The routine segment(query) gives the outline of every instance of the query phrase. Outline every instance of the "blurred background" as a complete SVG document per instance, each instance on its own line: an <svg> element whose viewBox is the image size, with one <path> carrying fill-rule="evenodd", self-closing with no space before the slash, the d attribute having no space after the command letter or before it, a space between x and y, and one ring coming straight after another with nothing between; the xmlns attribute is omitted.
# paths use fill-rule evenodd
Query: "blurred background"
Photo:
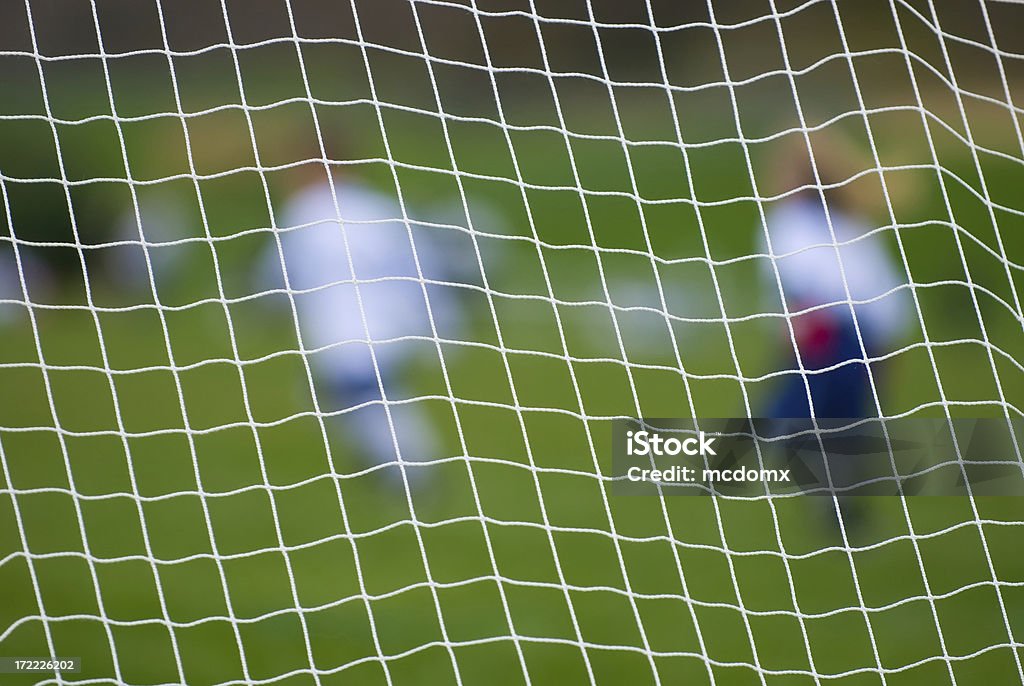
<svg viewBox="0 0 1024 686"><path fill-rule="evenodd" d="M1024 506L1017 498L877 498L863 527L841 533L826 524L814 499L742 500L611 496L608 421L615 417L728 417L758 415L793 362L779 289L765 279L764 217L802 186L828 186L879 242L913 295L906 325L872 361L882 415L1019 417L1024 409L1022 283L1024 261L1023 10L1008 2L892 0L681 2L607 1L25 0L0 7L0 655L81 656L80 674L4 677L4 683L638 683L805 684L838 677L851 684L1017 683L1022 678L1019 637L1024 629L1024 562L1018 553ZM325 397L315 352L302 352L287 290L260 277L303 173L326 181L326 168L383 202L382 216L434 251L445 275L427 275L457 315L427 336L408 336L387 399L428 424L434 448L408 471L369 459L352 428L381 404ZM832 160L829 179L794 175L784 162L810 142Z"/></svg>

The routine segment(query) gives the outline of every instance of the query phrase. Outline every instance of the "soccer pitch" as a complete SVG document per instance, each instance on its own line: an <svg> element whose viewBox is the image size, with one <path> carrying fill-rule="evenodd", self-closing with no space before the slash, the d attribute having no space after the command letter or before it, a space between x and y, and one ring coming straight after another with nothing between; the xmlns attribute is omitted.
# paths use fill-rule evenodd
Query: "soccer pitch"
<svg viewBox="0 0 1024 686"><path fill-rule="evenodd" d="M767 161L805 130L840 129L877 154L839 184L872 199L863 210L908 264L921 322L875 360L881 416L1021 417L1024 399L1020 271L1024 262L1024 145L1019 142L1018 80L971 81L972 57L943 78L944 51L919 48L919 32L953 46L976 25L944 23L923 3L893 3L902 47L844 50L821 39L823 59L789 65L823 101L797 104L803 128L772 107L793 99L788 78L729 41L813 14L812 26L834 25L832 2L745 4L751 16L678 19L676 31L650 31L621 16L600 29L660 36L719 35L737 73L712 77L702 67L663 77L681 88L651 87L648 61L623 60L634 72L607 72L622 55L611 48L591 65L544 62L504 74L498 46L484 43L485 65L470 69L456 47L429 60L401 41L432 36L430 13L502 31L503 22L597 32L593 15L586 21L527 3L515 9L429 1L367 11L357 37L298 42L286 33L305 2L264 3L286 38L235 35L180 48L83 49L81 60L54 58L43 30L0 50L17 86L0 116L1 250L39 259L55 276L0 296L0 656L80 657L78 673L0 675L2 684L723 684L1018 684L1024 623L1023 500L1019 497L880 497L870 499L863 524L842 533L828 524L825 498L624 497L610 493L609 420L618 417L736 417L759 413L788 365L779 297L764 285L759 208L780 198ZM428 464L374 467L361 458L339 420L357 407L320 407L313 396L285 292L265 289L254 276L281 201L281 176L309 157L289 148L296 129L346 132L346 155L326 156L384 194L398 196L414 237L445 239L452 260L468 261L468 277L454 285L464 325L412 343L420 348L402 371L407 396L389 398L396 414L419 407L437 428L440 444ZM111 266L120 214L154 200L180 208L180 232L150 252L174 258L176 273L155 271L142 289L126 287ZM417 23L392 45L371 30L387 11L412 12ZM892 79L886 88L833 84L854 52L863 82ZM1020 72L1020 43L988 52ZM82 19L102 34L106 15L83 2ZM505 106L489 109L474 99L494 87ZM695 54L719 67L714 39ZM987 94L986 109L972 109L972 88Z"/></svg>

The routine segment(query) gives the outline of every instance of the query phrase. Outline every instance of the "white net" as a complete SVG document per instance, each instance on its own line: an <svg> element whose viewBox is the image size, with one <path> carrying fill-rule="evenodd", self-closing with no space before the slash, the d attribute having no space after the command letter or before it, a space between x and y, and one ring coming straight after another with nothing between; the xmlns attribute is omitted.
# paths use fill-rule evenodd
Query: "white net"
<svg viewBox="0 0 1024 686"><path fill-rule="evenodd" d="M627 497L612 493L609 422L626 417L991 417L1017 421L1023 413L1024 139L1017 93L1024 75L1024 17L1014 2L907 0L664 2L165 0L25 0L0 7L0 199L0 656L80 656L80 670L3 676L4 683L233 684L454 683L1020 683L1024 561L1018 553L1024 504L1020 497L884 497L830 525L826 498Z"/></svg>

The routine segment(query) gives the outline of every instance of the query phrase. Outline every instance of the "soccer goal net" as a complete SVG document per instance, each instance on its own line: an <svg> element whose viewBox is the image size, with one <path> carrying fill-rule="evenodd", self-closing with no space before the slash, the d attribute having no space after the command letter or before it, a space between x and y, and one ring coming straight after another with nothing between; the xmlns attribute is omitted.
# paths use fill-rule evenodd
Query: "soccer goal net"
<svg viewBox="0 0 1024 686"><path fill-rule="evenodd" d="M678 497L667 488L628 496L613 462L613 423L644 418L760 418L988 419L1009 430L1001 460L1021 473L1018 437L1024 400L1024 135L1024 6L997 0L572 0L7 0L0 9L0 682L19 684L822 684L1006 684L1023 682L1024 501L1013 487L996 498L961 480L946 498L906 489L864 500L780 493ZM892 457L901 449L886 433L874 452Z"/></svg>

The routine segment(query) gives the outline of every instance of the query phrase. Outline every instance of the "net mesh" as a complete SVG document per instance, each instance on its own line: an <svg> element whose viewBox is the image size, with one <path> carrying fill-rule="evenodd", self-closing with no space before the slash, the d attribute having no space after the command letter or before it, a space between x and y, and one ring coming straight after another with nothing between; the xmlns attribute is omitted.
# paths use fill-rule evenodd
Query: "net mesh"
<svg viewBox="0 0 1024 686"><path fill-rule="evenodd" d="M25 676L26 683L823 683L1015 683L1024 679L1018 638L1024 605L1019 498L880 498L866 525L821 526L820 498L626 498L611 494L608 423L617 417L756 417L785 378L813 379L799 352L798 307L784 295L786 255L772 247L772 214L795 197L843 194L899 277L867 298L839 262L841 295L809 308L851 311L874 417L1020 417L1024 400L1021 296L1024 147L1017 93L1024 70L1020 9L1008 2L760 0L741 3L446 1L324 3L307 0L152 2L80 1L61 8L28 0L0 9L0 59L12 85L0 106L0 384L0 588L0 655L82 656L82 671ZM423 332L368 338L368 396L326 393L323 360L360 338L321 343L301 304L311 295L287 242L309 226L287 217L296 173L353 179L387 201L383 215L348 217L342 179L321 219L354 227L401 226L412 267L402 276L364 277L348 256L354 308L343 313L368 329L387 302L367 295L376 283L400 282L422 291L427 317ZM867 345L858 308L901 299L900 326L881 350ZM397 460L369 462L353 434L376 420ZM840 219L826 211L827 243L845 245ZM267 254L282 282L260 279ZM418 416L431 434L402 431ZM402 349L399 384L389 352ZM799 157L795 172L775 162Z"/></svg>

